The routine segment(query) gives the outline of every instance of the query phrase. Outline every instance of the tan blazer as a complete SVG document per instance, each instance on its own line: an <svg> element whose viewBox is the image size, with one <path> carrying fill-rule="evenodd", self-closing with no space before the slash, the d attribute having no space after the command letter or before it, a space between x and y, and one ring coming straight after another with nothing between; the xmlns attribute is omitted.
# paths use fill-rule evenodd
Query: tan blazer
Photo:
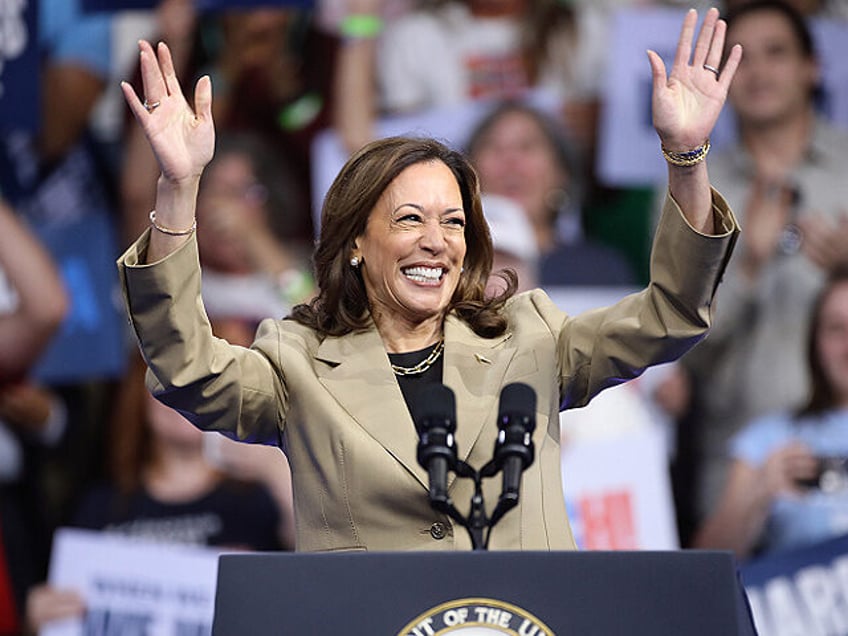
<svg viewBox="0 0 848 636"><path fill-rule="evenodd" d="M428 477L416 460L417 433L376 328L342 337L324 337L290 320L265 319L250 350L213 338L200 299L200 273L195 239L156 264L138 265L149 235L145 234L118 260L129 314L149 368L148 385L160 400L184 412L197 426L246 440L281 445L292 468L298 550L468 550L471 544L465 529L431 509L428 499ZM491 549L540 550L575 548L564 505L560 473L559 410L582 405L602 389L638 375L646 366L677 358L704 336L710 322L711 301L739 231L732 214L718 194L714 194L716 219L722 230L720 237L706 237L692 230L669 198L655 239L651 286L613 306L572 317L557 308L541 289L518 295L508 305L509 330L495 339L480 338L453 314L445 320L444 381L457 395L457 447L461 458L479 470L493 455L499 394L504 385L517 380L531 385L537 393L536 461L523 473L520 503L501 520L492 533ZM474 486L470 479L454 478L448 491L460 512L467 513ZM490 512L500 492L500 478L485 481L484 496Z"/></svg>

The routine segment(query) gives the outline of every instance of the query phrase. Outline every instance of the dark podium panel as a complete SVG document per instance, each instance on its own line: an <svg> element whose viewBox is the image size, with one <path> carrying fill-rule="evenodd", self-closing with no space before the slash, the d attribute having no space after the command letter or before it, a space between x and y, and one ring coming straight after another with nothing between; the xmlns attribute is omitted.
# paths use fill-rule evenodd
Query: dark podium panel
<svg viewBox="0 0 848 636"><path fill-rule="evenodd" d="M330 635L397 636L425 636L458 630L458 617L471 621L476 616L502 626L473 633L574 636L737 636L756 634L731 553L708 551L673 551L669 552L549 552L369 553L306 554L280 553L229 554L220 556L213 636ZM551 630L547 632L531 621L504 623L509 613L479 609L494 600L509 608L519 608ZM438 607L452 607L463 598L472 602L444 615L455 623L440 633L437 622L415 621ZM421 624L417 631L408 626Z"/></svg>

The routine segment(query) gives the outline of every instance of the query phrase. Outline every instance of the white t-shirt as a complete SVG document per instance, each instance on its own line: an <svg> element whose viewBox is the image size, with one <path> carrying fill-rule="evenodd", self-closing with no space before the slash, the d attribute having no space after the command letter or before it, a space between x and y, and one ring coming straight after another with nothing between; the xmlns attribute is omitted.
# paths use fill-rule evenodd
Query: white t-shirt
<svg viewBox="0 0 848 636"><path fill-rule="evenodd" d="M433 11L412 12L389 24L380 41L377 58L377 71L381 107L387 113L397 113L459 104L466 100L516 96L531 88L522 60L520 23L512 18L474 17L464 3L455 2ZM563 99L597 93L604 60L603 42L606 24L601 13L582 9L577 13L579 40L575 48L565 41L553 41L550 59L555 62L543 68L535 88L554 89Z"/></svg>

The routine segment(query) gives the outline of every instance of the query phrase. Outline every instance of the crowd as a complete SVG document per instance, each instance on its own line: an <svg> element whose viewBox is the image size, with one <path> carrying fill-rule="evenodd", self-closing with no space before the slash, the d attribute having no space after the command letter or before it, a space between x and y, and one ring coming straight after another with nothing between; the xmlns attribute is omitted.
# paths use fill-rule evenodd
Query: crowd
<svg viewBox="0 0 848 636"><path fill-rule="evenodd" d="M190 104L197 77L211 78L217 139L215 155L198 184L196 221L199 256L203 269L202 300L214 335L247 348L263 317L283 317L318 291L311 255L316 238L314 140L332 130L347 155L376 138L380 121L476 105L456 145L477 171L496 264L516 271L518 289L600 286L632 290L647 282L654 194L668 189L662 181L638 187L604 183L596 169L609 29L616 12L631 5L710 6L706 3L530 0L319 0L311 10L287 5L199 11L192 0L160 0L151 11L85 12L79 1L37 3L41 127L0 132L0 636L36 630L54 617L83 612L84 599L45 584L53 532L66 525L126 534L147 532L161 540L253 550L296 549L290 473L280 449L237 444L191 427L180 414L152 399L143 388L144 365L121 309L115 260L151 223L160 165L118 93L118 78L140 91L145 82L137 40L166 41ZM727 47L740 42L745 52L727 99L735 121L733 140L707 157L711 181L743 226L736 252L717 291L711 335L679 361L645 399L674 423L669 463L681 547L729 548L742 559L843 534L847 486L825 489L819 480L829 456L848 458L848 360L845 268L848 264L848 193L839 150L848 145L848 134L828 115L812 21L848 19L843 1L730 0L718 4L727 23ZM169 519L214 515L220 533L168 536ZM490 297L511 285L508 278L490 280Z"/></svg>

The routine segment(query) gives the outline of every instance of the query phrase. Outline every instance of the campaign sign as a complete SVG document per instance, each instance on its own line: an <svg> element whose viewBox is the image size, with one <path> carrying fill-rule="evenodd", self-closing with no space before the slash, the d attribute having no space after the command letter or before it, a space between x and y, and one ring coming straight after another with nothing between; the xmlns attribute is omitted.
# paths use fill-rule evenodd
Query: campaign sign
<svg viewBox="0 0 848 636"><path fill-rule="evenodd" d="M316 0L195 0L196 8L201 11L209 11L236 8L243 8L265 6L291 6L303 8L313 8ZM151 10L157 7L159 0L82 0L82 9L87 12L133 10Z"/></svg>
<svg viewBox="0 0 848 636"><path fill-rule="evenodd" d="M100 532L63 528L55 534L48 582L55 587L77 590L85 600L87 611L83 618L55 622L40 631L41 636L82 636L112 634L144 634L148 636L208 636L212 630L219 551L210 548L157 543Z"/></svg>
<svg viewBox="0 0 848 636"><path fill-rule="evenodd" d="M19 129L35 131L39 124L40 112L38 58L37 23L37 2L33 0L0 0L0 134Z"/></svg>
<svg viewBox="0 0 848 636"><path fill-rule="evenodd" d="M743 565L740 570L760 636L825 636L848 635L848 535L806 548L783 552L762 558Z"/></svg>

